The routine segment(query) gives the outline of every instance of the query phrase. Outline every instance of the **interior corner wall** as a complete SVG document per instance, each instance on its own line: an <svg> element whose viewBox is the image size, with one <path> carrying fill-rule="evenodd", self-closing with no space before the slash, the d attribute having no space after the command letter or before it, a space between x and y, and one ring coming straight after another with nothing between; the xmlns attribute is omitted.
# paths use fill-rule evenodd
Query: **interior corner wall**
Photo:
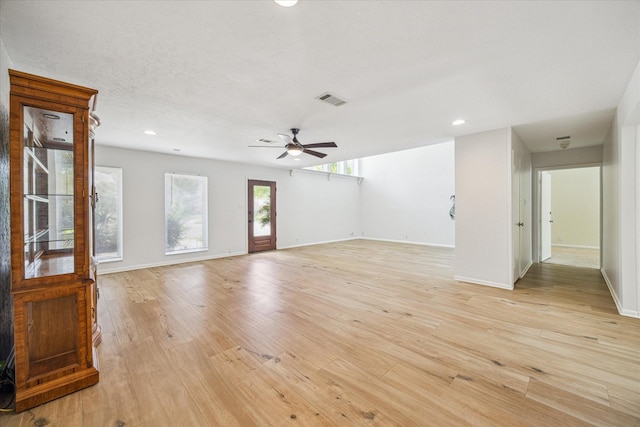
<svg viewBox="0 0 640 427"><path fill-rule="evenodd" d="M366 238L449 247L453 247L455 242L455 224L449 215L452 204L451 196L455 194L454 171L454 143L454 141L360 159L360 173L367 178L362 182L360 200L362 236Z"/></svg>
<svg viewBox="0 0 640 427"><path fill-rule="evenodd" d="M603 197L602 271L620 314L640 318L640 276L637 263L639 257L640 245L638 241L638 212L640 200L638 194L637 177L640 172L638 162L638 127L640 123L640 63L639 61L617 109L615 121L604 144L602 177Z"/></svg>
<svg viewBox="0 0 640 427"><path fill-rule="evenodd" d="M614 119L603 147L602 178L602 251L602 271L619 311L621 310L621 304L622 288L620 280L620 258L619 253L621 229L618 217L619 209L619 161L618 128Z"/></svg>
<svg viewBox="0 0 640 427"><path fill-rule="evenodd" d="M455 255L454 279L464 281L509 289L513 289L512 275L511 206L511 157L510 130L506 128L455 138L455 186L456 190Z"/></svg>
<svg viewBox="0 0 640 427"><path fill-rule="evenodd" d="M277 245L279 249L295 246L350 239L359 234L359 184L355 178L334 176L329 180L326 173L296 171L292 176L289 170L249 165L222 161L131 150L97 145L95 155L97 165L123 168L123 260L99 264L99 273L103 273L207 259L247 253L247 207L248 179L277 181ZM164 255L164 172L184 173L208 177L208 251L184 254Z"/></svg>

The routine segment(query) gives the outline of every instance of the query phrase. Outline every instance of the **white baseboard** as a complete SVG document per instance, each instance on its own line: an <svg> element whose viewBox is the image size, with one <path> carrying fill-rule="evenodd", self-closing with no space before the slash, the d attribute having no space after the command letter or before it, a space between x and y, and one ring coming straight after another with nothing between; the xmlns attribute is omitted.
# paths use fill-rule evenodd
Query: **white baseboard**
<svg viewBox="0 0 640 427"><path fill-rule="evenodd" d="M399 240L389 239L377 238L361 236L357 238L359 239L377 241L395 243L410 244L424 246L438 247L454 249L456 247L453 245L448 245L431 243L411 241L405 240Z"/></svg>
<svg viewBox="0 0 640 427"><path fill-rule="evenodd" d="M530 260L526 267L523 270L520 274L520 278L523 278L526 274L530 268L533 264L534 263Z"/></svg>
<svg viewBox="0 0 640 427"><path fill-rule="evenodd" d="M454 280L473 284L477 284L482 285L498 288L508 290L513 290L513 283L511 286L502 283L492 282L473 278L469 278L461 276L454 275Z"/></svg>
<svg viewBox="0 0 640 427"><path fill-rule="evenodd" d="M360 238L358 237L349 237L349 238L333 240L317 242L298 244L279 247L277 248L278 250L283 249L289 249L310 246L334 243L347 241L356 240Z"/></svg>
<svg viewBox="0 0 640 427"><path fill-rule="evenodd" d="M209 260L244 255L248 252L234 252L232 253L228 253L202 257L188 258L177 260L165 261L156 263L142 264L117 268L106 269L102 269L98 265L98 274L102 275L136 270L150 268L166 266Z"/></svg>
<svg viewBox="0 0 640 427"><path fill-rule="evenodd" d="M613 299L617 309L618 313L623 316L631 317L636 318L640 318L640 312L631 310L624 309L622 306L617 294L616 294L610 281L606 273L605 269L601 268L600 270L603 277Z"/></svg>
<svg viewBox="0 0 640 427"><path fill-rule="evenodd" d="M136 270L148 268L160 267L186 263L203 261L243 255L247 255L247 251L243 252L238 252L219 254L210 256L186 258L178 260L163 261L161 262L135 265L122 267L104 268L107 263L98 266L98 274L102 275ZM453 248L453 246L396 240L380 239L365 237L356 236L348 238L316 242L292 245L284 246L276 248L279 250L333 243L362 239L397 243L404 243L427 246Z"/></svg>

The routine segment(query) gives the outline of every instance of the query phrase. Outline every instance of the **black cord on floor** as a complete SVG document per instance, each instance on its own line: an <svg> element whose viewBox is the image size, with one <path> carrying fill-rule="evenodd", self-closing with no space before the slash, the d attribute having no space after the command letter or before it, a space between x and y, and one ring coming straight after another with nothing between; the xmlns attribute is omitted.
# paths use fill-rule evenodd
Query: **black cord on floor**
<svg viewBox="0 0 640 427"><path fill-rule="evenodd" d="M7 395L10 396L9 401L1 406L0 407L0 412L12 412L15 410L12 406L15 400L15 348L12 348L8 358L7 357L6 363L0 372L0 397Z"/></svg>

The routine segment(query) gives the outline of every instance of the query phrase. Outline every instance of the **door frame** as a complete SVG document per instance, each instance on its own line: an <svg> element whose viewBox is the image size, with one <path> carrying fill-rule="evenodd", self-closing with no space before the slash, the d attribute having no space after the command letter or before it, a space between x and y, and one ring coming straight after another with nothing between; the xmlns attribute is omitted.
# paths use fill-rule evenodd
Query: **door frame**
<svg viewBox="0 0 640 427"><path fill-rule="evenodd" d="M533 235L535 240L534 245L535 250L534 257L536 263L541 263L541 229L540 222L542 217L541 212L541 179L540 181L541 172L548 171L585 168L594 167L598 167L600 172L600 190L598 195L600 203L600 261L600 268L602 268L602 264L603 252L602 248L603 244L603 194L603 186L602 179L603 165L599 162L593 162L589 163L560 165L558 166L542 167L535 168L534 197L535 205L533 209L533 226L535 227Z"/></svg>
<svg viewBox="0 0 640 427"><path fill-rule="evenodd" d="M551 249L552 241L551 237L552 233L551 224L553 221L552 216L551 195L552 177L548 170L542 170L538 172L539 198L540 202L539 207L539 216L538 220L539 228L539 259L541 263L551 258ZM543 209L547 208L548 207L549 213L543 212Z"/></svg>
<svg viewBox="0 0 640 427"><path fill-rule="evenodd" d="M276 197L277 191L277 183L274 181L248 179L247 194L247 251L250 253L277 249L277 229L276 225L277 211ZM268 186L271 188L270 193L270 235L266 238L256 240L254 233L254 221L255 219L253 191L254 186Z"/></svg>

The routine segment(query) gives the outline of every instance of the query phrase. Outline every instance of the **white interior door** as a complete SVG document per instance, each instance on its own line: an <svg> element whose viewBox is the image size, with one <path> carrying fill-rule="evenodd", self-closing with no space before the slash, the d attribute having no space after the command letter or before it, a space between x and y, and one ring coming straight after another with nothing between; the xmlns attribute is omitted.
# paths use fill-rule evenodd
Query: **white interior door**
<svg viewBox="0 0 640 427"><path fill-rule="evenodd" d="M551 174L542 170L540 178L540 197L541 195L540 212L540 262L543 262L547 260L551 257L551 225L553 221L552 219L551 194Z"/></svg>
<svg viewBox="0 0 640 427"><path fill-rule="evenodd" d="M516 152L512 150L512 226L513 230L512 237L513 273L513 284L519 279L522 270L521 261L521 231L523 228L523 224L521 219L520 198L520 158Z"/></svg>

